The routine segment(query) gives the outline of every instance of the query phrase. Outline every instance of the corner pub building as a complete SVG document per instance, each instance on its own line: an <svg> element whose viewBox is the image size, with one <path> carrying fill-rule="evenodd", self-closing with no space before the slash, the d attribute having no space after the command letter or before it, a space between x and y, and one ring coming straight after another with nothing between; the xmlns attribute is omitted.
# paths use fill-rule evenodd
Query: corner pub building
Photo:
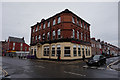
<svg viewBox="0 0 120 80"><path fill-rule="evenodd" d="M67 9L65 9L65 10L45 20L46 19L42 19L40 23L38 23L31 27L31 44L30 42L31 48L31 55L33 55L37 57L35 58L42 59L50 59L67 60L71 60L82 59L84 55L85 58L90 58L91 56L91 52L90 35L90 24L85 21L75 14L69 10Z"/></svg>

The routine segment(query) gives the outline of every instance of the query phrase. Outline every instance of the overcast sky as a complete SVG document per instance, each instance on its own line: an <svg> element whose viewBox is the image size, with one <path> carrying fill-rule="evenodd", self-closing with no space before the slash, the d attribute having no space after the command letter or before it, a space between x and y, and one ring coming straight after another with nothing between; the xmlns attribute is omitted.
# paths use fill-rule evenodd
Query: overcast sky
<svg viewBox="0 0 120 80"><path fill-rule="evenodd" d="M24 2L20 3L14 2L3 2L2 5L2 40L4 40L8 38L8 36L21 37L25 37L25 40L29 45L30 41L30 35L31 35L30 31L30 27L38 22L40 22L42 18L44 18L46 19L66 9L66 8L70 10L74 13L79 16L86 21L92 25L90 27L91 37L95 37L96 39L100 39L105 41L114 45L118 45L118 3L116 2L70 2L65 2L61 3L55 2Z"/></svg>

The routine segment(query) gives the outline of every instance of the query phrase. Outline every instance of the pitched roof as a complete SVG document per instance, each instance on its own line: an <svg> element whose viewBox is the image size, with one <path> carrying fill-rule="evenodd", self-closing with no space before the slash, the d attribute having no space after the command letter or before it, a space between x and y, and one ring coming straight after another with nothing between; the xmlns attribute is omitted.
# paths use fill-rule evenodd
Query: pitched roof
<svg viewBox="0 0 120 80"><path fill-rule="evenodd" d="M9 36L8 40L9 38L9 42L16 42L25 43L24 38L25 37L21 38L13 37Z"/></svg>

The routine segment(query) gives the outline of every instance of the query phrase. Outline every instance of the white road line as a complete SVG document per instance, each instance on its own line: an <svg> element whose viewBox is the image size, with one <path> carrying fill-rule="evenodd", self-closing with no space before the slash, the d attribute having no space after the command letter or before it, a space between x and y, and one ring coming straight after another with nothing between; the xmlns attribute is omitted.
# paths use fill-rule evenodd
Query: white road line
<svg viewBox="0 0 120 80"><path fill-rule="evenodd" d="M42 68L46 68L43 66L38 66L38 67Z"/></svg>
<svg viewBox="0 0 120 80"><path fill-rule="evenodd" d="M87 76L85 75L84 75L76 73L64 71L64 73L72 74L74 75L83 76Z"/></svg>

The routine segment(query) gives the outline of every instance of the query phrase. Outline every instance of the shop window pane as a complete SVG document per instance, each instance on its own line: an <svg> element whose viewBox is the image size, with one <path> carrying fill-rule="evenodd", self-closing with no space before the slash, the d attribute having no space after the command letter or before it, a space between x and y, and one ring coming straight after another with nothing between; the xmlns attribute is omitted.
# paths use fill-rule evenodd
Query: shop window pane
<svg viewBox="0 0 120 80"><path fill-rule="evenodd" d="M70 47L64 47L64 57L70 57Z"/></svg>

